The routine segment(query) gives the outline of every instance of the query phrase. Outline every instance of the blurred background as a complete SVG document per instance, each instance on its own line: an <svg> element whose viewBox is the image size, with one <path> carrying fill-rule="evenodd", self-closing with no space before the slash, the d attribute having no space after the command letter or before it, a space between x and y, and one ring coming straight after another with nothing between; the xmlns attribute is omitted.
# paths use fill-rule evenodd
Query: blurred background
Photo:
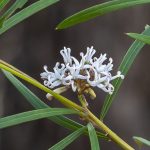
<svg viewBox="0 0 150 150"><path fill-rule="evenodd" d="M55 28L57 24L65 18L78 11L96 4L106 2L103 0L82 0L78 1L74 0L63 0L58 3L32 16L0 36L0 58L15 66L38 80L38 81L43 82L40 78L40 74L43 70L43 65L48 65L51 71L57 61L63 61L59 52L64 46L72 48L72 55L79 58L79 52L81 51L85 52L87 46L93 46L97 51L96 55L99 56L100 53L107 53L107 57L112 57L114 61L114 74L115 74L120 63L128 48L129 48L133 41L133 40L124 34L128 32L143 32L145 24L150 24L150 5L143 5L115 12L75 26L68 29L56 31ZM135 61L131 69L126 77L118 95L104 121L106 124L122 138L137 149L132 138L133 135L140 136L147 139L150 139L150 71L150 46L145 46ZM0 130L0 150L46 150L71 132L45 119L44 120L36 121ZM5 116L33 109L33 108L25 99L7 80L1 72L0 77L0 116ZM93 101L89 100L90 108L98 117L105 97L105 93L99 89L94 89L98 97ZM82 150L90 150L89 140L87 136L82 136L65 149L69 150L73 150L77 149ZM24 83L47 104L53 107L63 107L60 103L55 100L48 102L45 97L45 93L25 82ZM106 142L100 139L101 149L104 150L119 150L120 148L112 142ZM70 90L63 95L77 102L76 94ZM149 148L143 146L143 150L148 150ZM35 1L31 0L29 4ZM79 118L74 119L79 120Z"/></svg>

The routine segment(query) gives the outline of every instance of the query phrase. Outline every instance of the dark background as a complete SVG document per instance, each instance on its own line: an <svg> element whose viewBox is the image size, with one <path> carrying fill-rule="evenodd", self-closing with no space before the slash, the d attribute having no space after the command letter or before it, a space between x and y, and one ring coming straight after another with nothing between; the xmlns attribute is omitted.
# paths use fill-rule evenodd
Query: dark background
<svg viewBox="0 0 150 150"><path fill-rule="evenodd" d="M143 32L145 24L150 24L150 5L144 5L115 12L75 26L65 30L58 31L54 30L57 24L65 18L78 11L98 3L104 2L104 0L82 0L78 1L74 0L62 0L62 1L40 12L24 21L11 29L0 37L0 58L8 62L35 78L41 82L40 74L43 70L43 65L47 64L51 70L57 61L62 61L59 51L65 46L72 48L72 55L79 57L79 52L81 51L85 52L87 46L93 46L97 51L97 56L101 53L106 53L114 59L114 74L115 74L120 63L128 48L129 48L133 41L133 40L124 34L128 32ZM145 46L138 57L136 59L124 81L119 94L117 97L104 121L109 127L130 144L137 148L132 139L133 135L139 136L150 139L150 108L150 60L150 46ZM27 123L4 129L0 131L0 150L46 150L71 132L45 119L43 120ZM1 73L0 75L0 116L5 116L33 109L32 107L25 99L7 80ZM89 101L91 110L98 116L105 97L105 93L99 89L95 89L97 96L96 101ZM69 150L73 150L77 149L82 150L90 150L89 138L83 136L66 148ZM30 89L40 97L43 101L52 106L63 107L60 103L55 100L49 102L45 98L45 93L34 87L24 82ZM117 145L112 142L108 143L102 140L100 141L102 150L115 150L120 149ZM75 100L77 100L76 94L70 91L64 95ZM143 150L148 150L149 148L143 146Z"/></svg>

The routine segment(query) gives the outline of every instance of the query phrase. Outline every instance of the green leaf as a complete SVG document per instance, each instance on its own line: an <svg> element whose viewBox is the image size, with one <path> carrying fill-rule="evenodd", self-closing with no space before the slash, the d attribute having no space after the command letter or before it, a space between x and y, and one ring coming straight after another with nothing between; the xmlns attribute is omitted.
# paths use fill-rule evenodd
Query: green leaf
<svg viewBox="0 0 150 150"><path fill-rule="evenodd" d="M64 114L77 114L78 112L72 109L60 108L53 108L53 109L46 108L44 109L33 110L31 111L25 112L13 115L2 118L0 118L0 129L15 125L16 125L27 122L40 119L49 117L54 116L56 116Z"/></svg>
<svg viewBox="0 0 150 150"><path fill-rule="evenodd" d="M6 31L17 24L29 17L34 14L51 5L59 1L60 0L40 0L36 2L25 8L14 15L4 22L3 26L0 30L0 34L4 33Z"/></svg>
<svg viewBox="0 0 150 150"><path fill-rule="evenodd" d="M93 123L88 123L88 125L87 125L90 139L91 146L91 150L100 150L99 143L96 133L95 129L92 124Z"/></svg>
<svg viewBox="0 0 150 150"><path fill-rule="evenodd" d="M47 150L62 150L68 146L70 144L81 135L83 134L86 129L86 127L81 127L83 128L80 128L74 132L69 135L65 138Z"/></svg>
<svg viewBox="0 0 150 150"><path fill-rule="evenodd" d="M5 75L9 80L17 89L26 99L34 108L39 109L45 108L49 108L49 106L42 101L33 93L25 86L14 76L10 73L2 69L2 70Z"/></svg>
<svg viewBox="0 0 150 150"><path fill-rule="evenodd" d="M15 3L13 3L9 9L0 17L0 26L2 27L4 21L15 12L18 8L22 8L28 0L16 0Z"/></svg>
<svg viewBox="0 0 150 150"><path fill-rule="evenodd" d="M145 35L141 34L133 33L127 33L127 35L133 38L143 42L147 44L150 44L150 36Z"/></svg>
<svg viewBox="0 0 150 150"><path fill-rule="evenodd" d="M126 75L131 67L131 66L133 63L135 59L141 50L144 46L145 44L143 42L136 40L131 46L128 50L121 63L118 69L120 71L121 71L124 76L126 76ZM107 94L107 95L104 102L101 112L100 118L102 119L100 120L103 120L107 113L113 101L116 96L123 81L123 80L119 78L115 80L112 83L114 87L115 90L114 91L112 95ZM147 35L150 35L150 28L147 24L145 31L141 34Z"/></svg>
<svg viewBox="0 0 150 150"><path fill-rule="evenodd" d="M9 80L17 89L26 99L34 108L39 109L44 108L48 108L49 106L43 102L33 93L24 85L15 77L10 73L4 70L3 71L3 72L5 75ZM80 128L84 126L64 116L55 116L53 117L47 118L56 123L57 123L57 124L74 131L75 130L76 130ZM97 132L98 137L103 138L107 140L108 138L103 134L99 132ZM87 134L87 131L85 131L85 134Z"/></svg>
<svg viewBox="0 0 150 150"><path fill-rule="evenodd" d="M140 148L144 143L144 145L149 146L150 146L150 141L147 140L143 138L134 136L133 138L134 140L139 146Z"/></svg>
<svg viewBox="0 0 150 150"><path fill-rule="evenodd" d="M10 0L1 0L0 5L0 11L8 4Z"/></svg>
<svg viewBox="0 0 150 150"><path fill-rule="evenodd" d="M137 5L143 4L150 3L150 0L113 0L108 2L107 2L90 7L79 12L69 17L64 20L59 24L58 25L56 28L57 29L64 29L80 23L87 21L96 17L104 15L111 12L126 8Z"/></svg>

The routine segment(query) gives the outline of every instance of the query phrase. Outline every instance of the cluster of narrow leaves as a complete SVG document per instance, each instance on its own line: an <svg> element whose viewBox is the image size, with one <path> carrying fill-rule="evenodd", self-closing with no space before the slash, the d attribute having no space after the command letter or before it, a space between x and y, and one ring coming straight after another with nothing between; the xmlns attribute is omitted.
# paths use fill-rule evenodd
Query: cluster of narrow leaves
<svg viewBox="0 0 150 150"><path fill-rule="evenodd" d="M26 99L36 110L25 112L6 117L0 118L0 129L30 121L39 119L46 118L60 125L73 131L72 133L52 147L51 146L50 150L59 150L63 149L71 143L82 134L89 136L92 150L100 150L98 139L99 138L107 140L109 139L102 133L95 131L95 129L91 123L88 123L86 127L62 115L69 114L79 114L79 112L72 109L62 108L51 108L43 102L33 93L15 77L17 76L39 88L44 91L53 95L57 99L61 102L65 104L66 98L62 96L55 93L49 89L45 87L37 81L25 74L21 72L12 66L1 61L0 62L0 67L5 75L9 80L16 88ZM16 0L12 5L8 7L8 4L12 1L8 0L2 0L0 3L0 11L4 10L0 18L0 34L5 32L17 24L21 22L32 15L59 1L60 0L39 0L28 6L28 0ZM150 0L113 0L105 3L99 4L86 9L79 12L69 17L60 23L56 28L59 29L64 29L72 26L89 20L102 15L133 6L143 4L150 3ZM128 72L136 57L139 53L145 44L145 43L150 44L150 28L148 24L142 34L130 33L126 34L136 40L128 50L121 63L118 69L126 76ZM111 95L107 95L102 108L100 116L100 119L103 120L110 108L112 103L116 96L122 83L122 79L117 79L112 82L115 88L115 92ZM138 143L142 143L150 147L150 142L142 138L138 137L134 137L134 140ZM70 102L71 104L75 105L74 103ZM16 76L11 75L13 74Z"/></svg>
<svg viewBox="0 0 150 150"><path fill-rule="evenodd" d="M0 23L1 27L0 30L0 34L4 33L5 32L17 24L21 22L27 18L38 12L59 1L60 0L39 0L36 2L28 6L23 8L24 9L20 9L29 1L27 0L16 0L14 4L12 4L10 8L6 10L6 12L4 12L4 13L0 18ZM0 10L4 9L5 10L5 6L7 6L6 4L11 0L2 0L0 3ZM21 10L19 11L13 15L12 15L17 9Z"/></svg>

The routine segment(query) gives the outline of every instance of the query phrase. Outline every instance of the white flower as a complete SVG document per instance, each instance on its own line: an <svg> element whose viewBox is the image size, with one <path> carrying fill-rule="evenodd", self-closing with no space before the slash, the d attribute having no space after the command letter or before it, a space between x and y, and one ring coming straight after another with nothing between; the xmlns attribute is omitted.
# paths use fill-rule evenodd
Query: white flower
<svg viewBox="0 0 150 150"><path fill-rule="evenodd" d="M69 64L67 63L72 64L71 51L71 49L69 48L63 47L65 48L61 50L60 53L63 57L63 61L64 59L65 64Z"/></svg>
<svg viewBox="0 0 150 150"><path fill-rule="evenodd" d="M93 59L92 60L93 55L97 52L95 51L97 50L93 49L93 45L91 48L87 47L87 51L85 55L83 54L85 53L81 52L80 55L82 58L81 60L82 64L88 64L92 63Z"/></svg>
<svg viewBox="0 0 150 150"><path fill-rule="evenodd" d="M44 85L50 88L54 88L60 85L70 86L74 92L77 91L79 92L80 89L84 89L87 85L93 87L97 87L110 94L112 94L114 90L113 86L110 82L115 79L118 78L124 79L124 74L123 76L119 70L117 73L117 75L113 76L112 75L110 71L112 71L113 67L113 59L109 57L109 62L107 63L104 62L107 60L106 54L102 54L98 57L100 58L94 57L93 59L93 57L96 52L92 45L91 49L88 47L85 56L82 52L80 53L81 59L79 62L75 57L71 56L71 49L69 48L64 47L64 49L60 51L60 53L63 57L64 63L58 63L58 61L53 69L53 72L49 72L46 65L44 68L45 72L41 73L41 77L44 81Z"/></svg>

